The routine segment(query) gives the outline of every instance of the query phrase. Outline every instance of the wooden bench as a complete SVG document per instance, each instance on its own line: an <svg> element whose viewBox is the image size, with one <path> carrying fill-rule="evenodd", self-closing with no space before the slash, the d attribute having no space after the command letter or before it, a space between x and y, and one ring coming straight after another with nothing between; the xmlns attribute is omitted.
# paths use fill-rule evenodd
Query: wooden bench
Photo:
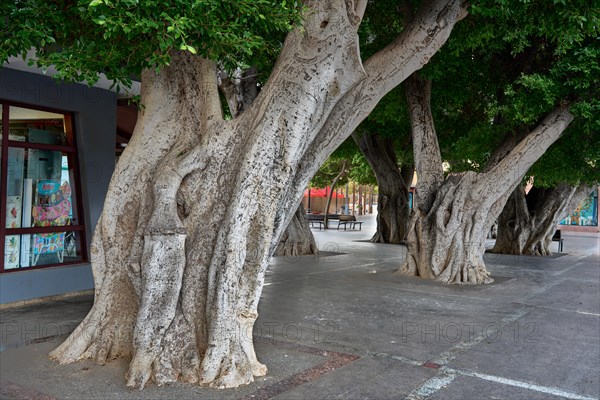
<svg viewBox="0 0 600 400"><path fill-rule="evenodd" d="M553 243L554 241L558 242L558 250L561 254L563 251L563 246L564 240L565 239L561 238L561 230L556 230L552 238Z"/></svg>
<svg viewBox="0 0 600 400"><path fill-rule="evenodd" d="M323 214L307 214L306 216L306 220L307 220L310 226L314 228L316 226L313 224L318 224L319 230L321 230L324 226L325 228L325 215ZM341 215L337 214L328 214L327 217L328 221L328 225L329 225L329 221L334 220L339 220Z"/></svg>
<svg viewBox="0 0 600 400"><path fill-rule="evenodd" d="M321 230L324 225L324 221L325 215L321 214L306 214L306 219L311 227L315 227L314 223L318 224L319 230Z"/></svg>
<svg viewBox="0 0 600 400"><path fill-rule="evenodd" d="M360 231L362 227L362 221L357 221L354 215L339 215L339 220L337 229L339 230L340 226L344 225L344 230L347 230L347 225L351 225L350 226L351 229L355 229L355 228L358 223L359 229Z"/></svg>

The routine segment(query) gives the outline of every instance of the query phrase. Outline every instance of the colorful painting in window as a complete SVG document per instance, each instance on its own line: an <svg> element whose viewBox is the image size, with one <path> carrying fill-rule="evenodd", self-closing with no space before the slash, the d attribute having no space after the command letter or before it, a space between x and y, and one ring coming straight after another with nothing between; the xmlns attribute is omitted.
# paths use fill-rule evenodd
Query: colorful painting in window
<svg viewBox="0 0 600 400"><path fill-rule="evenodd" d="M21 196L7 196L6 215L6 228L21 228Z"/></svg>
<svg viewBox="0 0 600 400"><path fill-rule="evenodd" d="M70 202L71 190L70 186L67 181L61 185L56 182L46 180L38 182L37 191L37 203L32 210L32 215L35 227L62 226L70 225L71 200ZM32 248L33 256L32 265L36 265L41 254L56 254L59 262L63 262L64 251L65 247L65 231L60 233L38 234L33 234L33 243Z"/></svg>
<svg viewBox="0 0 600 400"><path fill-rule="evenodd" d="M19 268L20 245L19 236L15 235L6 236L5 240L4 269L10 269Z"/></svg>
<svg viewBox="0 0 600 400"><path fill-rule="evenodd" d="M591 194L568 216L559 223L562 225L568 225L591 226L598 226L598 194L596 190L595 192Z"/></svg>

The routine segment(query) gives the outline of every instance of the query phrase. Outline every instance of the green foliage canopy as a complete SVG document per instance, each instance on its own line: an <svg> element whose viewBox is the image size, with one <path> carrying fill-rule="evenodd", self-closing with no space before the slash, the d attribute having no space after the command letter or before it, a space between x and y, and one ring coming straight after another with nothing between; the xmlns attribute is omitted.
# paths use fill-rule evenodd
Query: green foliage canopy
<svg viewBox="0 0 600 400"><path fill-rule="evenodd" d="M349 138L331 155L321 167L310 182L311 187L321 187L330 186L333 180L340 172L343 164L346 163L347 174L341 177L337 184L338 188L350 182L354 182L360 185L377 185L377 181L373 172L367 161L361 153L352 138Z"/></svg>
<svg viewBox="0 0 600 400"><path fill-rule="evenodd" d="M535 175L538 185L551 186L564 181L573 183L600 181L599 165L600 129L600 64L600 8L593 6L592 2L582 0L570 1L479 0L472 2L469 17L457 25L448 43L434 58L424 73L434 80L433 106L438 134L445 159L449 159L454 170L481 170L498 144L511 135L518 139L535 127L548 112L561 103L569 103L575 119L560 139L529 172L528 176Z"/></svg>
<svg viewBox="0 0 600 400"><path fill-rule="evenodd" d="M30 61L43 68L54 66L58 71L57 78L72 81L86 81L91 84L95 83L100 72L120 84L130 85L132 76L139 76L142 70L148 68L158 69L169 64L171 51L176 50L189 51L230 66L245 65L279 50L281 33L289 31L294 23L300 21L301 7L298 1L242 0L8 0L0 2L0 63L12 56L25 55L31 49L36 49L36 57Z"/></svg>

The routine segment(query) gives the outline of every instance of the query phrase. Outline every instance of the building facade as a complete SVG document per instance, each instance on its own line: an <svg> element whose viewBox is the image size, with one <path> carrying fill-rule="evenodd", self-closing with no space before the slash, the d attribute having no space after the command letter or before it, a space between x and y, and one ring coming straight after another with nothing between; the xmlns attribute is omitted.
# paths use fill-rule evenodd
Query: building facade
<svg viewBox="0 0 600 400"><path fill-rule="evenodd" d="M0 155L0 250L4 255L0 260L0 304L15 302L85 290L94 288L89 257L89 246L95 225L99 218L110 178L114 169L117 97L114 91L78 84L63 84L42 74L3 67L0 71L1 142Z"/></svg>
<svg viewBox="0 0 600 400"><path fill-rule="evenodd" d="M600 209L600 205L598 199L600 188L596 188L576 209L571 211L567 217L561 221L559 227L562 231L581 232L600 233L599 219Z"/></svg>

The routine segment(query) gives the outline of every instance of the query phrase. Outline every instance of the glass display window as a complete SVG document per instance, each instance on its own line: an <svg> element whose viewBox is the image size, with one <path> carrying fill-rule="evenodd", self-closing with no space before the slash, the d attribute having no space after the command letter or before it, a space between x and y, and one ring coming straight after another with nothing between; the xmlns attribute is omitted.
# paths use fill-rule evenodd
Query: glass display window
<svg viewBox="0 0 600 400"><path fill-rule="evenodd" d="M1 209L5 211L0 214L0 247L4 255L0 264L0 272L81 262L85 260L85 248L84 225L81 215L78 164L71 114L29 108L2 103L1 170Z"/></svg>
<svg viewBox="0 0 600 400"><path fill-rule="evenodd" d="M560 221L560 225L594 226L598 226L598 189L596 189L588 195L576 209L571 211L567 217Z"/></svg>

